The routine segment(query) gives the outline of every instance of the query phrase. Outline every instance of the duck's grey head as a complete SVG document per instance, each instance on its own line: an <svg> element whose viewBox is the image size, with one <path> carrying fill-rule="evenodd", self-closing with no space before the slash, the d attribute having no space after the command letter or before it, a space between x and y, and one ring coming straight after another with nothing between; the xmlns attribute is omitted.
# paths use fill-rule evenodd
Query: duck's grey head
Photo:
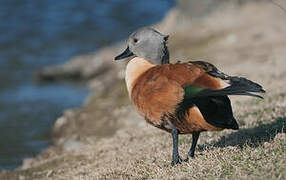
<svg viewBox="0 0 286 180"><path fill-rule="evenodd" d="M169 36L168 35L164 35L152 28L148 27L147 28L143 28L138 30L131 34L128 40L128 45L126 50L121 54L115 57L115 60L119 60L134 55L138 57L143 58L150 61L155 64L159 65L161 64L165 64L169 63L169 53L166 44Z"/></svg>

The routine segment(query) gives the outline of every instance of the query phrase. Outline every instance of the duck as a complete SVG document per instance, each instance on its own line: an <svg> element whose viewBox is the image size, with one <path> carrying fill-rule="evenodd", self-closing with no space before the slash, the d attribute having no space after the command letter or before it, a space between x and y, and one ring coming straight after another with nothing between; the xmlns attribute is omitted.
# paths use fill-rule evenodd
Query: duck
<svg viewBox="0 0 286 180"><path fill-rule="evenodd" d="M171 164L173 166L183 162L178 151L178 136L182 134L192 134L192 143L185 161L189 161L189 157L194 157L196 146L201 132L208 131L221 131L225 129L239 130L239 126L233 115L231 103L228 95L242 95L263 98L259 93L266 93L261 85L243 77L233 76L228 75L219 70L213 64L203 61L190 61L170 63L167 43L169 36L163 34L151 27L144 27L132 33L127 40L127 49L113 59L117 61L125 59L129 60L126 66L125 75L125 80L129 96L136 110L145 118L146 122L171 134L173 143L172 159Z"/></svg>

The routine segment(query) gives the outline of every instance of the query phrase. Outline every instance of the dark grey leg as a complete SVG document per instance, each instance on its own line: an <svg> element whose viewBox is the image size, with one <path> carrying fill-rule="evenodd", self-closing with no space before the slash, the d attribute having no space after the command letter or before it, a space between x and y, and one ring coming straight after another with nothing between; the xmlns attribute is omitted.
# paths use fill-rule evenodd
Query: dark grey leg
<svg viewBox="0 0 286 180"><path fill-rule="evenodd" d="M179 155L178 150L178 130L176 129L172 129L171 134L172 132L173 146L173 150L172 161L171 165L174 166L174 165L182 162L182 161Z"/></svg>
<svg viewBox="0 0 286 180"><path fill-rule="evenodd" d="M190 155L190 157L194 157L195 148L197 144L197 143L200 133L193 133L192 137L193 141L192 139L192 144L190 149L188 153L188 157L184 160L187 161L188 161L189 157Z"/></svg>

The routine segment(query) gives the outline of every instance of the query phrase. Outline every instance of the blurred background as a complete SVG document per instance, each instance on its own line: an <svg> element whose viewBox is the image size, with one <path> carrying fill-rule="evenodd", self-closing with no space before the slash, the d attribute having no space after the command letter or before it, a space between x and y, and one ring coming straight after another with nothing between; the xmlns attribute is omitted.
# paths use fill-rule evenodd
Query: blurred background
<svg viewBox="0 0 286 180"><path fill-rule="evenodd" d="M108 1L100 0L63 0L59 1L53 0L40 1L26 0L5 0L0 2L0 169L13 169L20 165L23 159L34 156L49 146L51 130L56 119L68 108L79 107L87 96L89 91L83 83L59 82L46 83L34 81L34 73L43 67L62 63L72 57L92 52L125 38L134 30L142 26L150 25L162 19L167 12L174 6L176 0L112 0Z"/></svg>

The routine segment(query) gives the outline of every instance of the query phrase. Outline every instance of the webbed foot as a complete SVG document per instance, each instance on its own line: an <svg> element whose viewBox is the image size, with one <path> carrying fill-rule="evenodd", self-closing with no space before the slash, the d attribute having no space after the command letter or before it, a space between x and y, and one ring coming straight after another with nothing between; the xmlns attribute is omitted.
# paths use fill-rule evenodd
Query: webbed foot
<svg viewBox="0 0 286 180"><path fill-rule="evenodd" d="M171 166L173 166L177 164L181 164L182 162L182 160L180 156L176 156L178 157L174 157L171 163Z"/></svg>

